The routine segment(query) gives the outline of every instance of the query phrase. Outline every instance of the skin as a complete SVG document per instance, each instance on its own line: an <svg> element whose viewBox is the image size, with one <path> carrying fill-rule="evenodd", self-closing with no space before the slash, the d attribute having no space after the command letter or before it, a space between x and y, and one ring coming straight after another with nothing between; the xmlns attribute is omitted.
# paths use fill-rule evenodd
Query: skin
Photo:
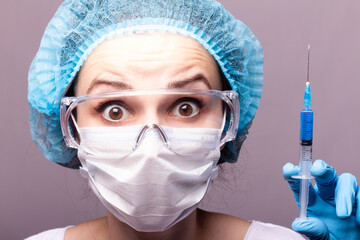
<svg viewBox="0 0 360 240"><path fill-rule="evenodd" d="M221 90L222 86L220 77L216 63L210 54L195 40L175 34L151 33L153 34L135 34L128 36L123 36L104 42L95 49L84 64L79 74L75 90L77 96L89 94L130 89L140 89L171 88L176 87L202 89L212 89ZM150 239L169 240L186 239L190 240L215 239L234 240L243 239L250 225L249 222L228 215L208 212L197 209L187 217L166 231L160 232L138 232L120 221L109 212L106 217L80 224L68 229L65 234L65 240L80 239L106 239L115 240L124 239L131 240ZM77 121L79 126L86 125L89 118L77 112ZM154 114L148 114L149 121L154 122Z"/></svg>

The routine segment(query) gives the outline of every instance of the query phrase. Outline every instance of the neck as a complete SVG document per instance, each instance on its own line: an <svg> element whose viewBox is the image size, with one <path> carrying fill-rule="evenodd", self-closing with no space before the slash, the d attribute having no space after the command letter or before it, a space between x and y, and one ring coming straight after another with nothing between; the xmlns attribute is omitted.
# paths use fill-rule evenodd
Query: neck
<svg viewBox="0 0 360 240"><path fill-rule="evenodd" d="M185 239L192 240L199 239L199 226L197 223L197 210L195 210L187 217L170 228L164 231L160 232L141 232L137 231L131 227L117 219L117 218L108 211L108 232L109 240L116 240L120 239L133 240L147 240L151 239L164 240L172 240Z"/></svg>

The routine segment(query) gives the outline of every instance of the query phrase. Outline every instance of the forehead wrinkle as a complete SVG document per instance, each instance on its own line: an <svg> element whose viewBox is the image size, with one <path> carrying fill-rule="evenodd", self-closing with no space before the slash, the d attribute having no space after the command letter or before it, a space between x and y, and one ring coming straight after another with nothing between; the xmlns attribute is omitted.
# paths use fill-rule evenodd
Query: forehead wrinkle
<svg viewBox="0 0 360 240"><path fill-rule="evenodd" d="M127 82L132 84L131 88L156 87L179 86L184 85L193 81L193 76L202 75L204 84L208 87L214 85L211 89L218 89L217 76L218 74L215 62L216 62L208 51L202 47L202 45L195 40L183 36L162 34L151 34L147 35L136 35L121 37L105 41L94 50L85 63L82 70L86 69L85 74L80 78L88 83L82 84L84 90L94 82L89 82L100 74L110 72L116 75L123 75L127 78L120 77L114 79L104 76L102 80L113 80ZM170 84L174 80L183 82ZM129 88L129 86L119 86L122 88ZM115 86L115 84L106 84L111 85ZM202 81L197 79L196 81ZM145 80L145 82L139 82Z"/></svg>

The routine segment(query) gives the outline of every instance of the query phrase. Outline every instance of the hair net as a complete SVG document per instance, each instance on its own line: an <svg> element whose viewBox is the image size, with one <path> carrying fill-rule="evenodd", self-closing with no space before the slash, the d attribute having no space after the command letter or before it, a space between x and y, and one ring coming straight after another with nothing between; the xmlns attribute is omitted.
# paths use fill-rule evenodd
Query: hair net
<svg viewBox="0 0 360 240"><path fill-rule="evenodd" d="M66 0L61 5L47 27L41 41L40 47L31 65L28 80L28 99L30 106L30 125L32 137L34 141L46 158L65 166L75 168L79 165L75 149L68 148L64 142L60 125L60 101L82 65L94 48L104 41L125 34L141 33L157 31L182 34L198 41L214 57L232 88L240 94L240 111L239 134L234 141L227 143L222 151L221 162L236 162L241 145L258 107L262 92L263 78L263 51L260 43L246 25L232 16L221 4L213 0Z"/></svg>

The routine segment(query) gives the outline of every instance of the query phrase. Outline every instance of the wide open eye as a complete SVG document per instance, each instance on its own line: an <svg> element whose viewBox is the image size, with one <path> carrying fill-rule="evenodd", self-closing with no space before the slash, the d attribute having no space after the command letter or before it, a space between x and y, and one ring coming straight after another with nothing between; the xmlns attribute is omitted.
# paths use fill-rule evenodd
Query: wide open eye
<svg viewBox="0 0 360 240"><path fill-rule="evenodd" d="M199 100L195 99L182 99L178 101L177 101L172 109L171 113L175 116L185 118L189 118L194 116L198 114L202 106L201 102Z"/></svg>
<svg viewBox="0 0 360 240"><path fill-rule="evenodd" d="M114 122L118 122L123 121L128 117L129 113L125 106L122 104L118 102L112 101L104 103L103 103L98 106L96 110L97 112L101 113L102 117L109 121Z"/></svg>
<svg viewBox="0 0 360 240"><path fill-rule="evenodd" d="M117 105L113 105L106 108L103 113L104 118L110 121L118 121L122 119L126 110L122 108L123 107Z"/></svg>

